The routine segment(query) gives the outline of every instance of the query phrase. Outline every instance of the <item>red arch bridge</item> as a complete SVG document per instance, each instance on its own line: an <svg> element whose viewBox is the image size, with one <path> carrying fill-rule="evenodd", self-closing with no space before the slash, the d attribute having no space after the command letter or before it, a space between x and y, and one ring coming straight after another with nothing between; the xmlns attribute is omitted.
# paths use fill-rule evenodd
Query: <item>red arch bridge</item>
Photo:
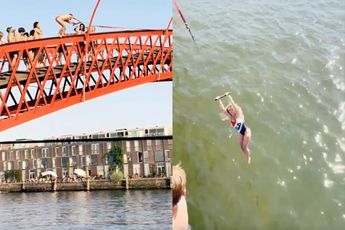
<svg viewBox="0 0 345 230"><path fill-rule="evenodd" d="M137 30L133 31L122 31L68 36L61 38L50 38L5 44L0 46L0 131L7 129L28 121L78 103L92 99L103 95L150 82L171 81L173 77L172 68L172 30Z"/></svg>

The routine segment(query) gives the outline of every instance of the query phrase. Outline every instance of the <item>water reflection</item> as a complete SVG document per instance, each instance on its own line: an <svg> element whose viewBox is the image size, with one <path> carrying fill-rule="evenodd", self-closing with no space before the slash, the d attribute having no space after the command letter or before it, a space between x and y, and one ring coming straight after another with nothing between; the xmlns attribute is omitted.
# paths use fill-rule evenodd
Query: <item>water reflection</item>
<svg viewBox="0 0 345 230"><path fill-rule="evenodd" d="M0 223L0 229L44 229L112 229L171 229L171 197L170 190L145 190L143 191L120 191L66 192L44 193L16 193L0 194L0 215L2 220Z"/></svg>

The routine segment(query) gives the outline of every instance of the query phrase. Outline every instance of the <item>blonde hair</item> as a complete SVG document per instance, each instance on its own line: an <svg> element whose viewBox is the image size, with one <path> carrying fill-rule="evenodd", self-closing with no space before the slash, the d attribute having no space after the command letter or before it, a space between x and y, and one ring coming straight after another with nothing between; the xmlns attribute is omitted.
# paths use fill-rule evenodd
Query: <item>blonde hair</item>
<svg viewBox="0 0 345 230"><path fill-rule="evenodd" d="M182 195L186 193L186 174L184 170L181 166L181 162L177 163L179 164L173 166L172 185L171 185L173 192L173 206L177 204L180 199Z"/></svg>

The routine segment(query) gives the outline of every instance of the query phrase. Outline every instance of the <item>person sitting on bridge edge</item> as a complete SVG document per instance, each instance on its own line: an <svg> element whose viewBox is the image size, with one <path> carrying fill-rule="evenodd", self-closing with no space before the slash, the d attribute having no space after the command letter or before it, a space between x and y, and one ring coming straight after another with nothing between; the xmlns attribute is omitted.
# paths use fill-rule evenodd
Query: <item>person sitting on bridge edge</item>
<svg viewBox="0 0 345 230"><path fill-rule="evenodd" d="M75 27L74 32L75 30L76 34L82 34L86 33L86 29L85 24L81 23L80 22L79 27Z"/></svg>
<svg viewBox="0 0 345 230"><path fill-rule="evenodd" d="M68 15L57 16L55 19L56 21L61 27L58 33L59 36L61 37L66 35L66 23L73 24L71 25L75 25L82 22L73 16L73 14L66 14Z"/></svg>
<svg viewBox="0 0 345 230"><path fill-rule="evenodd" d="M25 32L26 32L24 28L23 27L19 27L18 30L18 32L15 37L15 41L17 42L22 41L26 41L27 39L26 35L25 37Z"/></svg>

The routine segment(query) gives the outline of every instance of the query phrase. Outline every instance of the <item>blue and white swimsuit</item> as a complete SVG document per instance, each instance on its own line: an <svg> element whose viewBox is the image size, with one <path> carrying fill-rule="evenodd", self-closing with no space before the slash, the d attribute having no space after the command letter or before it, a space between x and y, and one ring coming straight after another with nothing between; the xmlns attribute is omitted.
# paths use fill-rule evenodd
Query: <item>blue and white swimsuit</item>
<svg viewBox="0 0 345 230"><path fill-rule="evenodd" d="M237 132L243 135L245 135L246 129L247 129L244 123L244 121L237 120L236 122L231 121L231 123Z"/></svg>

